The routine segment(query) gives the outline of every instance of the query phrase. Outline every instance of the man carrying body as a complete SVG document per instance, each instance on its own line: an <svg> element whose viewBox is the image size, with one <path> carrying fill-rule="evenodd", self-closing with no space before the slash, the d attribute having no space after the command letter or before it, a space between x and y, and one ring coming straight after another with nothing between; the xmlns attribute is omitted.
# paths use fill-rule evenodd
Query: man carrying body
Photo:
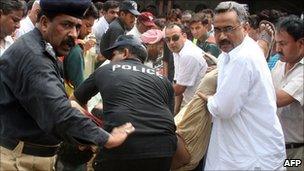
<svg viewBox="0 0 304 171"><path fill-rule="evenodd" d="M110 150L104 149L96 159L98 164L95 166L95 170L101 170L106 171L110 170L125 171L169 171L173 154L175 153L177 140L175 133L176 128L173 119L174 92L171 84L167 79L162 77L157 74L156 70L146 66L143 63L147 57L147 52L145 47L133 35L122 35L117 40L112 47L103 52L103 56L112 61L111 63L100 67L74 91L74 96L81 105L85 105L90 98L100 91L103 101L103 118L105 130L110 131L115 126L125 122L131 122L135 126L137 131L120 147Z"/></svg>
<svg viewBox="0 0 304 171"><path fill-rule="evenodd" d="M281 122L285 138L287 158L290 159L301 159L302 161L301 167L287 168L287 170L303 170L304 154L304 134L303 130L304 124L304 110L303 101L304 95L303 91L304 65L304 21L294 16L290 16L280 21L277 26L277 31L275 37L277 52L280 54L281 58L276 64L272 71L273 80L276 91L278 111L277 112Z"/></svg>
<svg viewBox="0 0 304 171"><path fill-rule="evenodd" d="M197 87L200 81L205 74L208 67L206 61L203 57L203 51L189 40L187 38L186 34L181 26L175 24L171 24L166 27L165 32L165 40L169 48L173 52L174 60L174 69L175 67L174 79L176 82L174 85L175 96L179 96L183 95L184 104L187 104L191 99L195 93ZM175 113L179 112L179 106L176 102L176 109Z"/></svg>
<svg viewBox="0 0 304 171"><path fill-rule="evenodd" d="M256 42L247 36L246 27L248 13L245 6L231 1L221 3L215 8L214 28L216 41L220 48L223 52L219 57L218 67L219 71L218 76L218 81L216 93L212 96L208 96L204 94L199 95L207 101L207 106L213 118L213 125L207 155L205 170L277 170L282 169L285 156L285 146L283 132L278 118L276 114L276 106L275 93L272 82L270 73L262 51Z"/></svg>
<svg viewBox="0 0 304 171"><path fill-rule="evenodd" d="M115 147L123 143L129 133L134 132L134 127L129 123L114 129L111 134L96 126L89 118L84 116L80 111L74 108L77 104L68 100L64 87L60 69L57 60L57 56L63 56L68 54L75 41L81 22L80 18L91 3L89 0L64 0L60 1L42 0L40 2L42 12L42 16L39 22L38 27L19 39L5 52L0 60L0 109L1 113L0 118L1 125L0 130L1 136L0 147L1 157L0 170L53 170L55 155L62 140L81 146L81 149L85 148L89 149L93 146L103 146L107 148Z"/></svg>

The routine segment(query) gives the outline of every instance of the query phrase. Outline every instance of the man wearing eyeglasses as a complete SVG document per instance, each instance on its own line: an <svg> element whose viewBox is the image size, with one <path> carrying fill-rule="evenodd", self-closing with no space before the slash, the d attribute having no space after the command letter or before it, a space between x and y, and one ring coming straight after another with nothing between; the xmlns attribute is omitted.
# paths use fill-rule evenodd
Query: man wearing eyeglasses
<svg viewBox="0 0 304 171"><path fill-rule="evenodd" d="M219 3L215 10L214 27L216 41L223 53L219 56L218 69L218 85L215 95L198 94L207 101L207 106L213 118L213 124L206 162L205 170L282 170L285 157L285 149L284 138L281 125L276 114L276 100L275 93L270 72L261 49L256 42L247 35L246 25L247 21L248 13L245 5L230 1Z"/></svg>
<svg viewBox="0 0 304 171"><path fill-rule="evenodd" d="M188 103L191 99L195 93L195 91L202 77L204 76L208 66L207 65L206 61L203 57L203 51L197 46L187 39L187 35L183 29L183 26L176 24L171 24L166 27L165 32L165 40L167 44L169 49L173 52L175 72L174 77L175 82L174 87L175 96L183 95L183 101L182 105ZM179 112L179 107L175 108L175 113ZM175 103L176 107L179 104Z"/></svg>
<svg viewBox="0 0 304 171"><path fill-rule="evenodd" d="M285 157L285 149L284 138L282 128L276 113L276 100L270 72L266 63L263 52L256 42L247 35L246 26L248 15L245 5L230 1L220 3L216 8L214 22L215 40L223 52L219 57L218 67L219 71L218 78L218 86L215 94L211 95L199 94L203 99L207 100L207 107L213 117L213 124L207 157L205 170L282 170Z"/></svg>

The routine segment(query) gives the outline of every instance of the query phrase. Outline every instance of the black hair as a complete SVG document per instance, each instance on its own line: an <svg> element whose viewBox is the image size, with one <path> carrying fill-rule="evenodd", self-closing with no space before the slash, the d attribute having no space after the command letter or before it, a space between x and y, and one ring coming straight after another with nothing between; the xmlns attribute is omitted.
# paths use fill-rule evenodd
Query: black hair
<svg viewBox="0 0 304 171"><path fill-rule="evenodd" d="M122 52L125 48L128 49L130 54L135 57L139 59L142 63L146 61L147 57L148 56L147 51L144 46L137 45L135 46L127 45L123 45L118 47L114 50L120 51L118 52Z"/></svg>
<svg viewBox="0 0 304 171"><path fill-rule="evenodd" d="M187 29L186 27L181 24L177 23L173 23L175 22L167 24L165 29L171 29L175 27L176 26L180 28L182 33L186 33Z"/></svg>
<svg viewBox="0 0 304 171"><path fill-rule="evenodd" d="M266 20L274 24L276 24L279 20L282 17L286 17L287 15L287 13L285 13L279 10L271 9L265 9L263 10L257 14L260 18L262 20Z"/></svg>
<svg viewBox="0 0 304 171"><path fill-rule="evenodd" d="M166 17L167 20L174 19L174 20L181 19L182 15L182 13L180 9L171 9L168 13Z"/></svg>
<svg viewBox="0 0 304 171"><path fill-rule="evenodd" d="M166 23L166 19L164 18L157 18L153 20L156 25L161 29L163 29L164 28Z"/></svg>
<svg viewBox="0 0 304 171"><path fill-rule="evenodd" d="M140 12L150 12L151 13L155 16L157 16L158 15L156 6L154 5L148 5L145 9Z"/></svg>
<svg viewBox="0 0 304 171"><path fill-rule="evenodd" d="M27 11L30 11L32 8L35 1L36 0L29 0L27 3Z"/></svg>
<svg viewBox="0 0 304 171"><path fill-rule="evenodd" d="M106 1L103 5L103 11L107 12L109 9L118 8L119 6L119 2L112 0L108 0L110 1Z"/></svg>
<svg viewBox="0 0 304 171"><path fill-rule="evenodd" d="M25 15L27 10L27 6L25 1L21 0L13 0L5 1L1 0L0 3L0 9L4 15L6 15L12 12L13 11L23 10L23 15Z"/></svg>
<svg viewBox="0 0 304 171"><path fill-rule="evenodd" d="M103 7L104 3L102 2L97 2L93 4L96 6L96 7L98 11L103 10Z"/></svg>
<svg viewBox="0 0 304 171"><path fill-rule="evenodd" d="M206 25L209 23L208 17L207 17L206 13L200 12L195 14L194 14L192 18L191 18L189 22L190 24L190 25L194 23L201 22L201 24Z"/></svg>
<svg viewBox="0 0 304 171"><path fill-rule="evenodd" d="M261 20L259 16L254 14L252 16L251 14L248 18L248 22L251 28L252 27L254 29L258 29L259 28L259 24Z"/></svg>
<svg viewBox="0 0 304 171"><path fill-rule="evenodd" d="M201 4L203 3L196 5L194 12L197 13L202 11L203 10L208 8L206 4Z"/></svg>
<svg viewBox="0 0 304 171"><path fill-rule="evenodd" d="M298 39L304 38L304 21L299 18L298 17L294 15L290 15L290 16L285 17L277 23L276 28L276 29L278 32L283 31L285 31L294 38L295 41L300 40Z"/></svg>
<svg viewBox="0 0 304 171"><path fill-rule="evenodd" d="M207 9L203 9L201 12L206 14L210 14L213 19L214 15L214 11L212 9L208 8Z"/></svg>
<svg viewBox="0 0 304 171"><path fill-rule="evenodd" d="M83 18L87 19L91 17L95 18L93 19L98 19L99 17L98 9L96 7L92 2L90 6L88 9L87 9L83 17Z"/></svg>

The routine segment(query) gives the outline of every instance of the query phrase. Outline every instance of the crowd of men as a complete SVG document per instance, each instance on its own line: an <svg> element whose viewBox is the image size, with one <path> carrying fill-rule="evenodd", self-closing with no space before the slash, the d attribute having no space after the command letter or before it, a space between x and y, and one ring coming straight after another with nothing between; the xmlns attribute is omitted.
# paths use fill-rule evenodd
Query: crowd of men
<svg viewBox="0 0 304 171"><path fill-rule="evenodd" d="M250 16L246 5L231 1L225 1L218 4L215 9L200 9L196 11L173 9L168 12L166 17L158 16L156 9L150 6L140 11L136 2L129 0L120 2L113 0L95 4L88 0L31 0L27 3L23 0L0 0L0 170L99 170L112 171L229 170L303 170L304 156L304 18L274 10L266 10ZM293 159L303 162L296 166L286 165L287 159Z"/></svg>

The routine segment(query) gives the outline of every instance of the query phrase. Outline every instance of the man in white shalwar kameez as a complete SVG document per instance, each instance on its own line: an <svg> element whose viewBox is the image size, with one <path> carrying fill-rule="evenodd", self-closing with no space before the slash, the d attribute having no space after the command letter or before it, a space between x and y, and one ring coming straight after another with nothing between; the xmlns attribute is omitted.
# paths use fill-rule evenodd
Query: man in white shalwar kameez
<svg viewBox="0 0 304 171"><path fill-rule="evenodd" d="M229 1L220 3L215 10L216 14L214 20L215 40L223 52L219 57L218 67L219 71L218 76L218 85L215 95L198 94L204 99L208 101L207 106L213 118L213 124L210 142L207 155L205 170L278 170L283 169L284 158L286 157L285 150L284 138L280 122L276 114L276 100L275 93L270 72L267 66L262 50L254 40L247 36L246 29L247 10L244 5Z"/></svg>

